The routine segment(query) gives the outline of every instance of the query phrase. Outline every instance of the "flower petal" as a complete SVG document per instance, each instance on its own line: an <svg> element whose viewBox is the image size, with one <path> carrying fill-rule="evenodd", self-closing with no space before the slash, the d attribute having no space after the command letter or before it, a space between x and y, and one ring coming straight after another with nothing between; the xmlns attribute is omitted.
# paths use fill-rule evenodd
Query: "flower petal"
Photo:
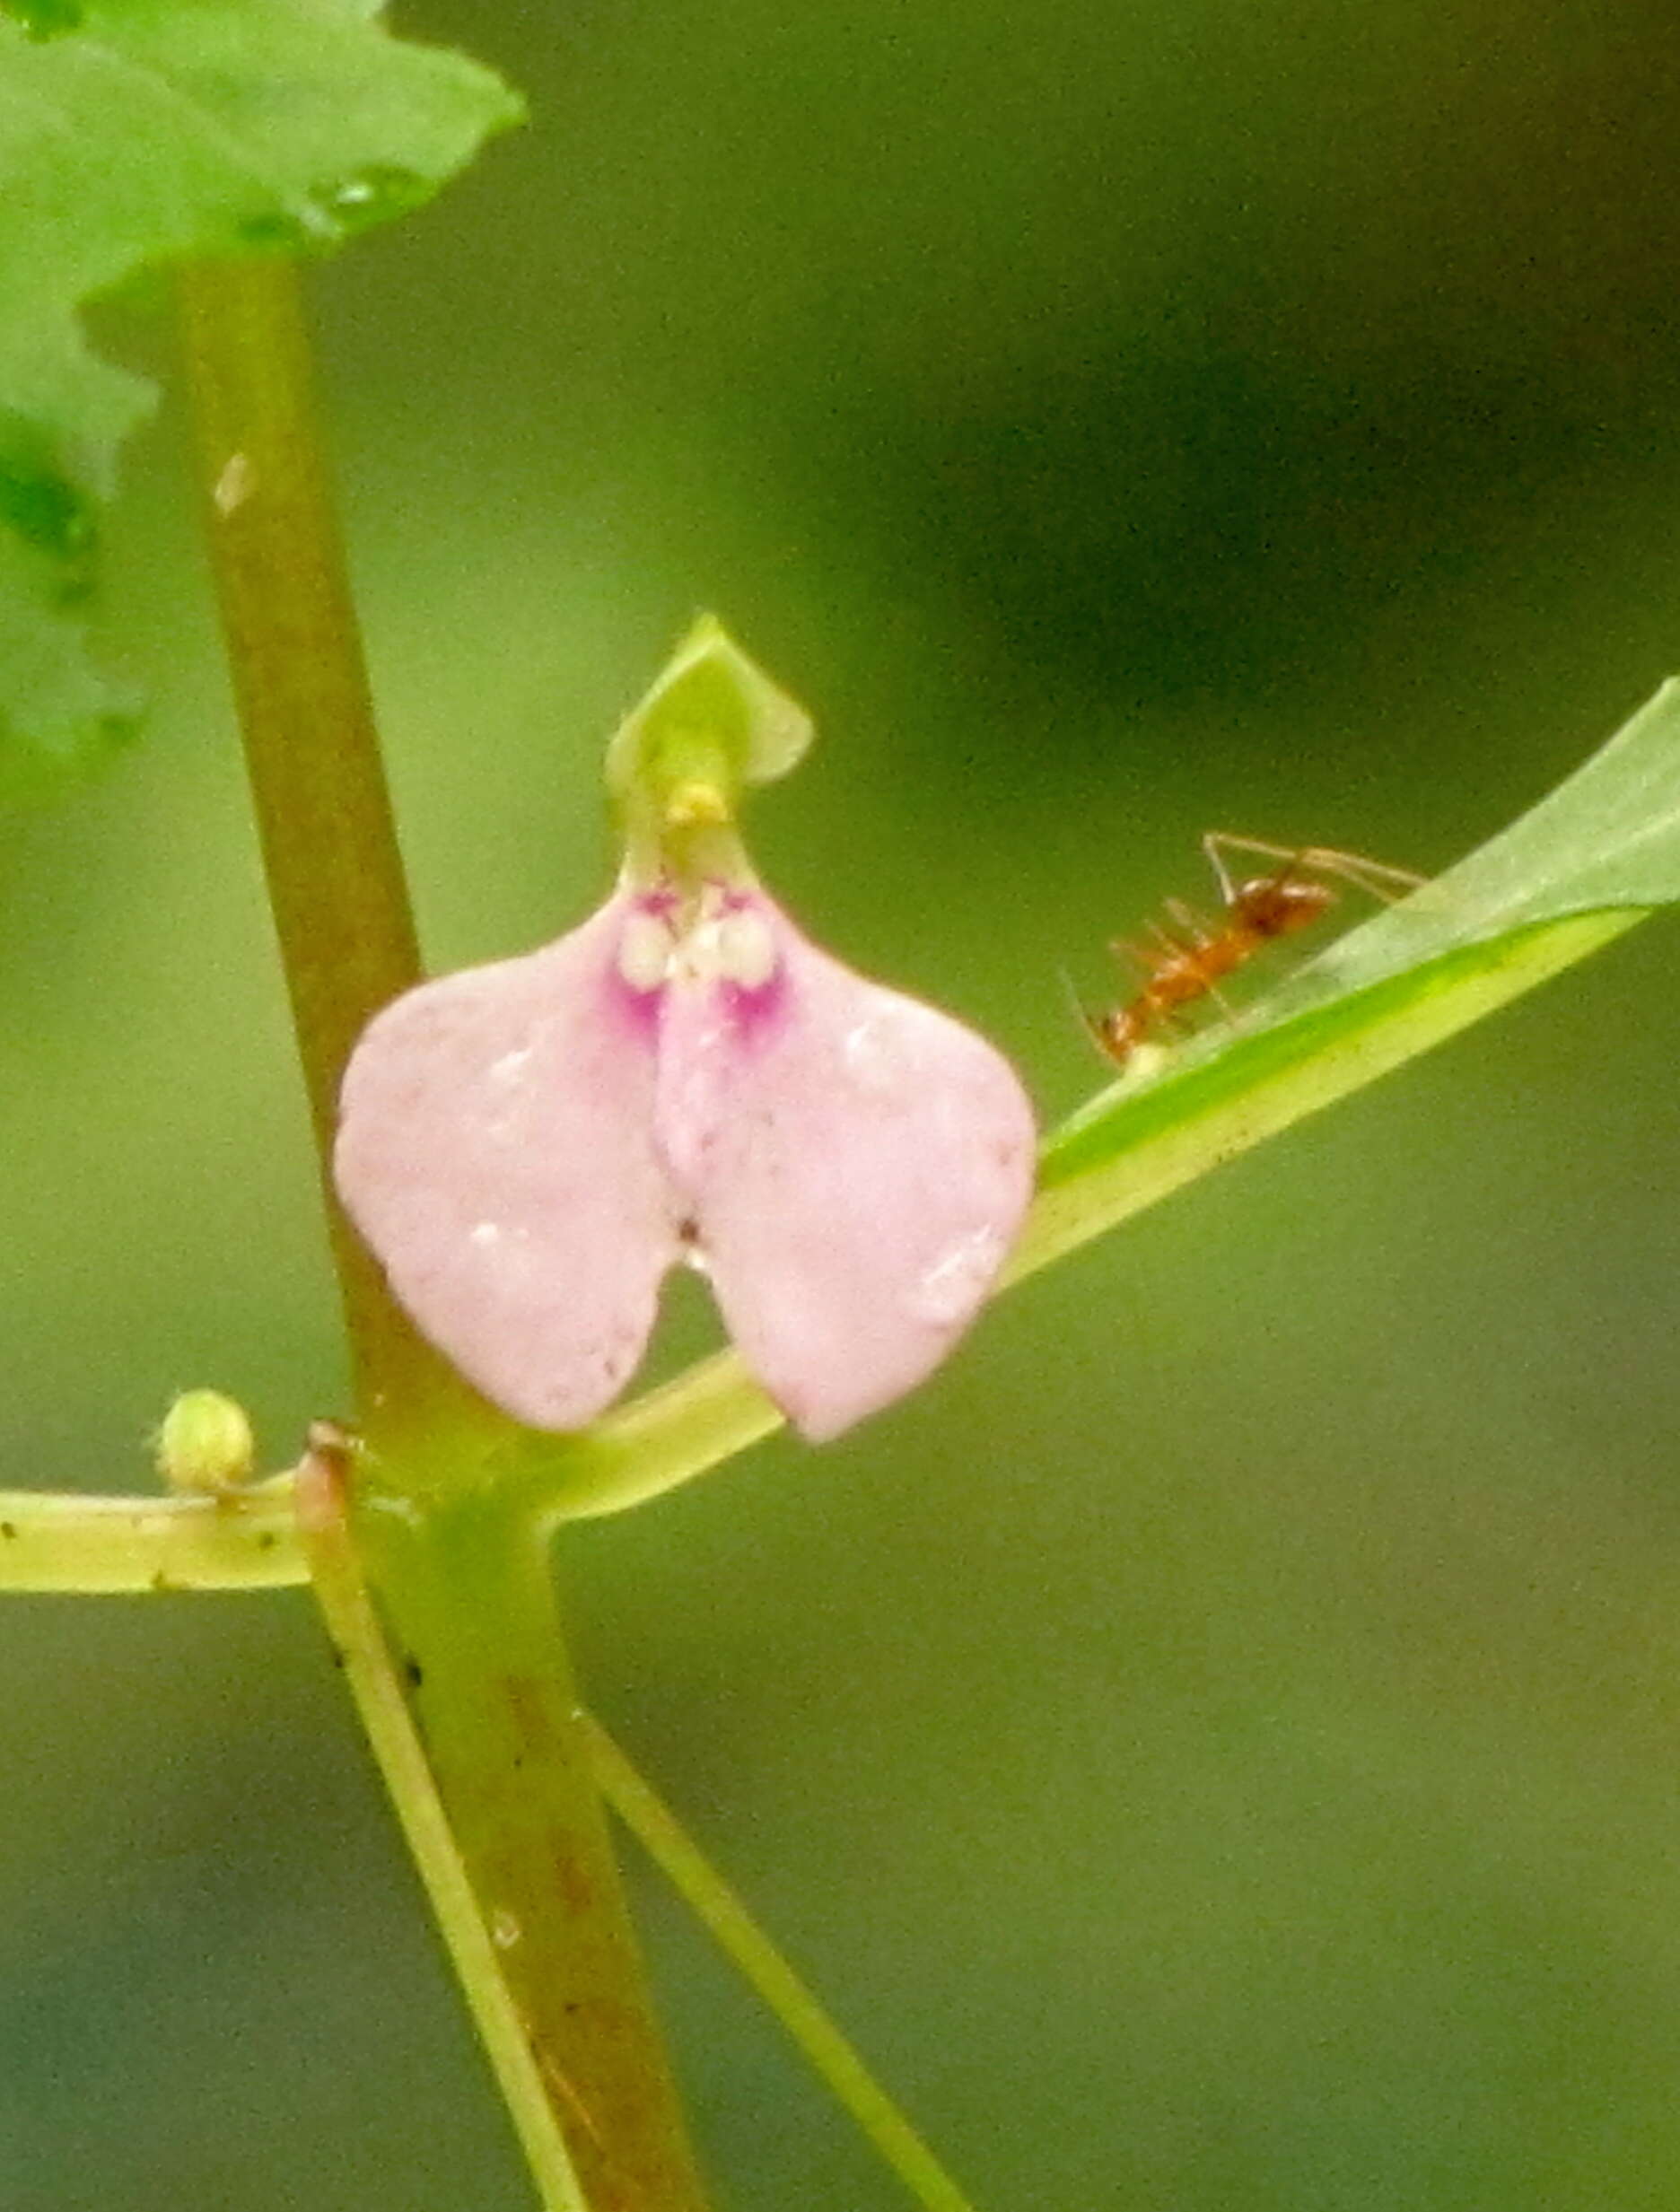
<svg viewBox="0 0 1680 2212"><path fill-rule="evenodd" d="M531 1426L570 1429L589 1421L616 1396L640 1359L654 1315L660 1281L678 1249L677 1204L652 1140L657 994L634 990L620 970L626 928L638 922L637 901L620 892L581 928L538 953L423 984L381 1013L364 1033L346 1069L334 1175L346 1210L385 1267L394 1293L422 1329L488 1398Z"/></svg>
<svg viewBox="0 0 1680 2212"><path fill-rule="evenodd" d="M661 1038L655 1132L674 1179L691 1206L724 1321L748 1367L807 1438L824 1441L915 1386L944 1358L983 1302L1018 1230L1032 1190L1035 1131L1031 1106L1008 1062L974 1032L930 1007L865 980L808 943L766 897L741 902L734 923L743 944L755 926L766 933L769 954L759 961L748 943L736 964L757 982L707 981L669 992Z"/></svg>

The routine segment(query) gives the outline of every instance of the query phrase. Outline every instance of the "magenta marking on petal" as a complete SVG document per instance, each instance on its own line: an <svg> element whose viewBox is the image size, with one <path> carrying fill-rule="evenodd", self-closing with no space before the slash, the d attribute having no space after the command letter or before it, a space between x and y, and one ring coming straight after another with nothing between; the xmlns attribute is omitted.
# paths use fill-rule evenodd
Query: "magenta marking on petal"
<svg viewBox="0 0 1680 2212"><path fill-rule="evenodd" d="M661 877L658 881L645 887L621 892L620 896L626 911L647 913L669 921L683 905L681 894L669 879Z"/></svg>
<svg viewBox="0 0 1680 2212"><path fill-rule="evenodd" d="M720 887L717 917L719 973L713 986L721 1016L731 1035L748 1051L757 1048L768 1032L788 1017L786 946L790 934L786 918L757 887Z"/></svg>
<svg viewBox="0 0 1680 2212"><path fill-rule="evenodd" d="M780 963L768 981L761 985L750 986L727 981L713 986L727 1028L745 1051L753 1051L787 1018L788 991L785 964Z"/></svg>
<svg viewBox="0 0 1680 2212"><path fill-rule="evenodd" d="M648 990L639 990L626 980L615 967L608 969L602 977L601 1012L606 1022L634 1034L649 1053L656 1051L666 987L663 984Z"/></svg>

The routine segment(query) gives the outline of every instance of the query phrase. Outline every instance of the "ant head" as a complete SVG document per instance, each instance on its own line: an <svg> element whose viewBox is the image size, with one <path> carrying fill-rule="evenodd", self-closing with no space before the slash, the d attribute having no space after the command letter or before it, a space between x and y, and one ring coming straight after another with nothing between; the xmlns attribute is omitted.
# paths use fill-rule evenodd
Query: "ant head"
<svg viewBox="0 0 1680 2212"><path fill-rule="evenodd" d="M1325 882L1282 874L1251 880L1241 886L1235 904L1254 928L1267 936L1285 935L1309 926L1337 903L1338 893Z"/></svg>

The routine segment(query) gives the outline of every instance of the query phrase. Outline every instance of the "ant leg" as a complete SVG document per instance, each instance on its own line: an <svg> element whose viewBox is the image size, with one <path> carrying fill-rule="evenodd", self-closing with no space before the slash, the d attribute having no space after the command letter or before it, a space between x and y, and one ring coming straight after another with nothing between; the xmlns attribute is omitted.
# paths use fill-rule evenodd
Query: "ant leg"
<svg viewBox="0 0 1680 2212"><path fill-rule="evenodd" d="M1151 932L1173 962L1178 962L1194 954L1196 949L1194 944L1187 945L1174 937L1158 922L1151 920L1148 925ZM1156 965L1159 969L1160 964L1158 957Z"/></svg>
<svg viewBox="0 0 1680 2212"><path fill-rule="evenodd" d="M1203 836L1203 846L1212 860L1215 852L1227 849L1253 853L1286 861L1293 861L1301 858L1304 852L1317 849L1286 845L1233 833L1210 832Z"/></svg>
<svg viewBox="0 0 1680 2212"><path fill-rule="evenodd" d="M1227 905L1235 905L1240 894L1224 855L1228 851L1251 853L1282 862L1271 879L1279 886L1284 883L1305 863L1308 849L1288 847L1266 841L1228 833L1210 832L1203 835L1203 848L1218 878Z"/></svg>
<svg viewBox="0 0 1680 2212"><path fill-rule="evenodd" d="M1218 880L1224 903L1229 908L1238 904L1243 887L1238 884L1225 855L1227 852L1251 853L1282 863L1268 880L1281 887L1308 863L1310 853L1318 849L1288 846L1230 833L1207 832L1202 839L1203 851Z"/></svg>
<svg viewBox="0 0 1680 2212"><path fill-rule="evenodd" d="M1175 924L1187 934L1192 949L1199 949L1214 941L1219 933L1188 903L1174 898L1166 902L1166 912Z"/></svg>
<svg viewBox="0 0 1680 2212"><path fill-rule="evenodd" d="M1112 1065L1116 1056L1107 1043L1103 1023L1081 1001L1070 974L1064 969L1059 971L1060 978L1069 1002L1080 1025L1101 1057Z"/></svg>
<svg viewBox="0 0 1680 2212"><path fill-rule="evenodd" d="M1237 896L1235 884L1221 847L1229 841L1220 833L1210 832L1203 835L1202 841L1203 852L1218 883L1222 904L1229 908L1234 904Z"/></svg>
<svg viewBox="0 0 1680 2212"><path fill-rule="evenodd" d="M1148 948L1140 946L1129 940L1117 939L1110 940L1107 948L1113 957L1130 961L1146 981L1152 981L1160 968L1160 956Z"/></svg>

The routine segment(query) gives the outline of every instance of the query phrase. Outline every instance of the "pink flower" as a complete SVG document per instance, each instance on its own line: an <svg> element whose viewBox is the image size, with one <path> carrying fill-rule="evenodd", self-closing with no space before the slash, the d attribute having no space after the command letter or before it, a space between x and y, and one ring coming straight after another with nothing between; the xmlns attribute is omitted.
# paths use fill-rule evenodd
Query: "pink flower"
<svg viewBox="0 0 1680 2212"><path fill-rule="evenodd" d="M728 802L738 782L790 766L809 739L809 724L713 624L704 624L616 740L608 768L626 811L629 852L621 883L592 918L542 951L422 984L376 1017L346 1073L335 1171L342 1198L414 1319L485 1395L521 1421L547 1429L581 1427L612 1402L642 1357L665 1271L687 1255L704 1268L742 1360L803 1435L824 1440L916 1385L941 1360L985 1298L1030 1197L1035 1125L1019 1080L996 1050L951 1018L857 975L808 942L757 885L734 836Z"/></svg>

